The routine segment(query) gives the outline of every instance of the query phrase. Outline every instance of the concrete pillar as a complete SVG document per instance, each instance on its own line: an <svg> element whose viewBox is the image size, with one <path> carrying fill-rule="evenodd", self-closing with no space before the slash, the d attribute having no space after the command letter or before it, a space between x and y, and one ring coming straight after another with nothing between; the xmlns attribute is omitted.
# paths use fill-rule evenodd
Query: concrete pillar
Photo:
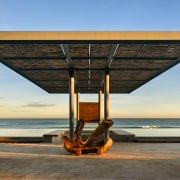
<svg viewBox="0 0 180 180"><path fill-rule="evenodd" d="M99 103L99 125L101 121L101 115L102 111L101 107L102 101L102 90L100 88L99 93L98 99Z"/></svg>
<svg viewBox="0 0 180 180"><path fill-rule="evenodd" d="M80 97L80 93L81 92L77 91L77 96L76 94L77 100L77 122L79 119L79 105Z"/></svg>
<svg viewBox="0 0 180 180"><path fill-rule="evenodd" d="M104 119L105 119L109 120L109 71L105 71L104 87ZM108 139L109 137L109 131L108 129L105 133L105 139Z"/></svg>
<svg viewBox="0 0 180 180"><path fill-rule="evenodd" d="M74 77L73 72L70 71L69 76L69 118L70 134L70 139L74 138L73 137L74 131Z"/></svg>

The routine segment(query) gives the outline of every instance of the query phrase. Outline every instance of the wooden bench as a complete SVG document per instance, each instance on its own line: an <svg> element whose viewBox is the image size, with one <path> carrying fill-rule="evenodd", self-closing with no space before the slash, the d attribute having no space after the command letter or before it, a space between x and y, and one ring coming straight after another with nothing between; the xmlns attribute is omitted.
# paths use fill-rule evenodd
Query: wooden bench
<svg viewBox="0 0 180 180"><path fill-rule="evenodd" d="M102 140L98 142L95 141L106 131L113 125L113 121L111 120L103 120L99 125L92 133L88 138L87 140L83 142L81 139L82 133L84 126L84 120L82 119L80 119L77 123L76 129L72 140L67 137L68 136L63 136L62 139L64 143L64 148L69 152L73 153L77 155L92 153L101 154L107 150L113 143L112 139L110 138L109 138L106 140Z"/></svg>

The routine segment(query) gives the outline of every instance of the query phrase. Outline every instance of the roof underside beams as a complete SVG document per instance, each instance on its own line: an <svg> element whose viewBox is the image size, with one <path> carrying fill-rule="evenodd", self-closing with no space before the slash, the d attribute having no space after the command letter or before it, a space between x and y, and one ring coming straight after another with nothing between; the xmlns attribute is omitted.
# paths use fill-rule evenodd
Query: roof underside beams
<svg viewBox="0 0 180 180"><path fill-rule="evenodd" d="M103 79L105 70L109 70L110 80L110 93L129 93L133 91L173 66L180 62L180 40L168 41L157 40L155 41L138 41L87 41L69 41L72 42L67 44L61 43L65 41L34 41L36 40L20 41L4 40L0 42L0 61L4 64L23 76L43 89L50 93L69 93L69 71L73 71L75 78L75 84L76 90L78 90L82 93L97 93L99 89L103 87Z"/></svg>

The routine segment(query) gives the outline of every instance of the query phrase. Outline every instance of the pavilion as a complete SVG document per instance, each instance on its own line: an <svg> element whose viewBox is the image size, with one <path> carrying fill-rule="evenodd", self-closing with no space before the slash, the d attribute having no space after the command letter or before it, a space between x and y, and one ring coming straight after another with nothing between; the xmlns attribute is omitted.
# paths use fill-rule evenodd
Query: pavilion
<svg viewBox="0 0 180 180"><path fill-rule="evenodd" d="M70 138L72 138L74 129L74 92L77 93L77 105L78 105L80 93L99 93L99 110L101 113L101 94L104 93L104 118L109 120L109 93L130 93L180 62L180 31L0 31L0 62L24 77L49 93L69 93L69 106ZM105 136L108 137L108 131Z"/></svg>

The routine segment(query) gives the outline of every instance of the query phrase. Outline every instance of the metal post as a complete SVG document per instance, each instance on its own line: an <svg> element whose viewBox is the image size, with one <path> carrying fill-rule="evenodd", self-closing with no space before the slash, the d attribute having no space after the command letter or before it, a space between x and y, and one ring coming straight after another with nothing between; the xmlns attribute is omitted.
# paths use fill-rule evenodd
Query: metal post
<svg viewBox="0 0 180 180"><path fill-rule="evenodd" d="M102 96L102 90L100 88L99 93L98 99L99 103L99 125L101 121L101 114L102 110L101 109L102 99L101 94Z"/></svg>
<svg viewBox="0 0 180 180"><path fill-rule="evenodd" d="M74 76L72 71L70 71L69 76L69 117L70 133L70 139L74 138L73 137L74 131Z"/></svg>
<svg viewBox="0 0 180 180"><path fill-rule="evenodd" d="M104 87L104 119L105 119L109 120L109 71L105 71ZM109 137L109 131L108 129L105 133L105 139L107 140Z"/></svg>
<svg viewBox="0 0 180 180"><path fill-rule="evenodd" d="M79 103L80 97L80 93L81 92L77 91L77 122L79 119Z"/></svg>

